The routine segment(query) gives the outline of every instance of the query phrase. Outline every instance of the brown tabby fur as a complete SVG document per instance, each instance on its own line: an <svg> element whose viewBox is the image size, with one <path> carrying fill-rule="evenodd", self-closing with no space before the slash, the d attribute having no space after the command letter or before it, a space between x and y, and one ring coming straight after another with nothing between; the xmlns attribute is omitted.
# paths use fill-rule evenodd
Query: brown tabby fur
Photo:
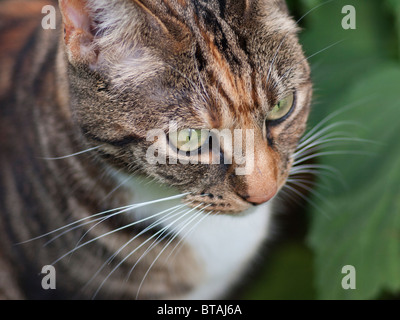
<svg viewBox="0 0 400 320"><path fill-rule="evenodd" d="M284 184L291 165L290 158L305 127L311 96L309 69L297 39L295 23L289 18L284 1L262 0L212 1L166 0L129 0L97 1L106 7L98 10L95 1L60 1L64 23L64 35L60 14L56 30L44 30L40 27L42 6L53 1L0 1L0 298L16 299L29 298L89 298L114 266L121 260L117 259L86 287L86 283L108 256L141 230L138 226L92 243L57 263L58 290L42 291L40 271L42 266L53 261L73 246L87 229L68 233L43 249L43 241L17 244L92 214L129 204L132 197L130 188L122 187L109 195L118 183L110 172L110 167L127 173L144 175L182 192L192 192L184 199L192 205L211 205L213 210L228 214L238 214L254 205L245 199L261 192L275 194ZM146 151L152 143L145 141L147 130L160 127L167 133L170 120L175 120L180 128L255 129L255 171L249 176L236 176L233 172L235 165L150 165L145 158ZM181 298L202 282L202 270L189 246L183 246L173 261L166 264L162 255L143 284L139 298ZM99 292L97 298L134 298L143 275L163 247L163 242L141 260L128 282L123 281L131 267L147 248L140 250L118 269ZM278 126L264 127L266 115L273 106L288 93L296 91L297 106L292 116ZM90 231L87 237L94 238L127 222L122 217L108 220ZM72 25L66 6L71 6L87 18L89 27ZM42 158L66 155L100 145L93 152L50 162ZM140 237L130 245L135 248L148 237Z"/></svg>

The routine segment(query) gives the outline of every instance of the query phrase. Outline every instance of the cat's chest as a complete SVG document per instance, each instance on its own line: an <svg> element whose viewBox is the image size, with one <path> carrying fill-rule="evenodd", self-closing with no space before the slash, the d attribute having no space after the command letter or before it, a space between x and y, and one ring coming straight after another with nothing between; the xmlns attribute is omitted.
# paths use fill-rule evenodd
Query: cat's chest
<svg viewBox="0 0 400 320"><path fill-rule="evenodd" d="M240 279L241 273L251 266L252 260L257 254L261 244L267 237L269 228L271 213L270 204L261 206L250 209L250 212L244 216L237 217L225 215L216 215L205 218L192 234L187 238L187 242L193 249L196 253L204 267L205 275L205 279L201 286L200 286L189 295L188 299L211 299L220 297L233 284Z"/></svg>
<svg viewBox="0 0 400 320"><path fill-rule="evenodd" d="M133 178L128 182L134 193L134 203L153 201L157 202L150 205L137 208L134 212L135 219L146 219L152 216L151 223L157 223L157 229L165 231L160 233L161 237L168 234L176 239L173 252L169 261L174 264L175 255L179 255L179 247L184 244L191 249L201 270L199 274L192 275L199 278L199 285L188 295L181 298L196 299L212 299L220 297L231 285L235 283L254 257L256 256L261 244L267 237L269 228L271 213L271 204L269 203L251 208L246 213L236 216L202 212L198 209L192 209L186 206L182 206L181 199L173 199L178 193L172 189L163 187L154 182L144 181ZM164 201L157 201L161 199L169 199Z"/></svg>

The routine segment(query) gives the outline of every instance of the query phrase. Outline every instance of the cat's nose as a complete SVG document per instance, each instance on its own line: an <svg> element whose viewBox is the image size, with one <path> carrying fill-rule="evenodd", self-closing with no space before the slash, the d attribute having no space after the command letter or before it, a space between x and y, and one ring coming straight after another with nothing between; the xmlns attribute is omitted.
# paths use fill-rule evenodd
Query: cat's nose
<svg viewBox="0 0 400 320"><path fill-rule="evenodd" d="M251 174L246 177L247 193L247 197L244 197L247 202L254 204L261 204L266 202L272 199L276 194L278 190L278 185L277 178L275 173L276 171L272 169L274 167L273 163L269 161L265 161L265 157L263 161L256 161L255 168Z"/></svg>
<svg viewBox="0 0 400 320"><path fill-rule="evenodd" d="M255 205L258 205L267 202L273 198L276 195L277 191L276 183L272 182L263 181L262 185L260 185L260 181L256 181L253 183L249 183L248 186L248 192L247 196L243 197L246 201Z"/></svg>
<svg viewBox="0 0 400 320"><path fill-rule="evenodd" d="M280 160L279 156L268 145L267 141L262 138L262 134L260 133L254 135L254 145L257 145L257 148L253 148L249 154L253 154L247 158L248 162L248 171L243 171L244 175L240 177L241 182L238 185L237 193L246 201L252 204L257 205L264 203L272 199L278 193L278 168L277 164Z"/></svg>
<svg viewBox="0 0 400 320"><path fill-rule="evenodd" d="M271 199L272 199L275 194L275 193L271 194L267 194L253 195L246 198L245 198L247 202L251 203L255 205L258 205L267 202Z"/></svg>
<svg viewBox="0 0 400 320"><path fill-rule="evenodd" d="M274 179L266 179L265 176L250 176L247 180L247 191L244 195L243 192L238 192L239 196L246 201L254 205L258 205L269 201L276 195L277 191L277 185Z"/></svg>

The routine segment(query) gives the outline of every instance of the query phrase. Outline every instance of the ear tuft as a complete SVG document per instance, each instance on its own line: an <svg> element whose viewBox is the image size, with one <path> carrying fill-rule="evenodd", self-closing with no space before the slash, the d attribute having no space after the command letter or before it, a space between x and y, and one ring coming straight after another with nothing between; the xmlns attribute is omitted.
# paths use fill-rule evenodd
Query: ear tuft
<svg viewBox="0 0 400 320"><path fill-rule="evenodd" d="M72 64L79 63L94 65L97 61L97 52L94 43L94 36L92 32L92 19L89 11L86 6L86 1L82 0L59 0L59 5L62 15L64 26L64 40L69 60Z"/></svg>

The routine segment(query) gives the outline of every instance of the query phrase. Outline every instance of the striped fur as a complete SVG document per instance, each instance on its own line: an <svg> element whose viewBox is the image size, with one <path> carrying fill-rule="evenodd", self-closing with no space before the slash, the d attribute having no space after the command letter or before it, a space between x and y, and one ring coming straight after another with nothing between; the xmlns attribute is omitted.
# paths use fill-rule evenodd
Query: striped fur
<svg viewBox="0 0 400 320"><path fill-rule="evenodd" d="M232 259L237 265L218 266L226 273L222 278L208 269L200 238L208 236L205 229L181 243L181 235L164 239L146 255L146 245L124 262L124 257L147 240L149 236L140 234L150 223L140 224L89 244L68 257L57 262L57 291L44 291L38 274L44 264L50 264L76 245L83 234L88 241L126 224L145 212L111 218L92 229L90 224L63 235L43 249L44 239L15 245L96 213L128 205L141 192L131 184L121 184L121 177L144 176L163 185L160 192L173 188L178 193L190 192L183 200L187 207L230 216L226 218L207 217L208 224L214 220L224 233L224 224L236 226L236 222L223 222L255 206L246 200L250 191L276 185L275 193L285 183L291 164L291 156L305 127L311 96L309 69L297 39L295 23L290 19L284 2L272 0L207 1L169 0L90 0L84 1L60 0L57 30L43 30L40 26L42 6L53 1L0 1L0 140L0 298L91 298L98 288L97 298L134 299L141 288L139 298L183 298L188 297L219 298L238 280L267 234L260 231L251 240L247 234L237 234L237 242L249 244L248 255L239 250ZM147 130L159 127L167 132L170 121L175 121L179 128L234 129L254 129L256 145L255 155L256 169L250 176L234 176L235 165L151 165L144 159L150 143L145 141ZM266 127L264 119L275 103L295 90L297 105L290 117L280 125ZM108 258L135 235L136 239L92 280L87 283ZM257 218L248 225L266 229L267 221L258 208ZM83 19L81 26L71 25L69 9L76 10L74 18ZM81 155L55 160L44 160L89 150ZM167 257L179 243L180 249L171 262ZM215 291L205 284L220 278ZM138 260L137 267L126 282L126 276ZM142 284L143 276L150 267L151 271ZM152 229L155 234L165 225ZM115 273L112 269L123 261ZM218 253L218 240L213 250Z"/></svg>

